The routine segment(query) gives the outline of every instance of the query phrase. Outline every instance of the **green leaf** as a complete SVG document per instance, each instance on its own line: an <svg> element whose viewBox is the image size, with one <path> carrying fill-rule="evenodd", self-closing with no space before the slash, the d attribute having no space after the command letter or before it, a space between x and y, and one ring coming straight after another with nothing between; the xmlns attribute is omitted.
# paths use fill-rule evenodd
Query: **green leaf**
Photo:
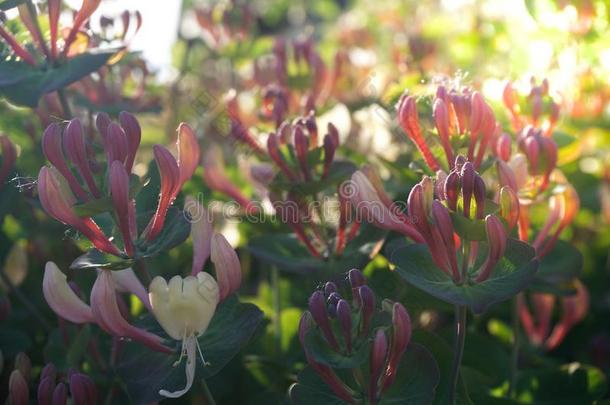
<svg viewBox="0 0 610 405"><path fill-rule="evenodd" d="M592 403L596 400L603 398L607 390L607 382L604 373L600 370L594 367L577 363L571 363L554 370L542 369L520 371L516 387L516 399L530 403L543 404L581 404Z"/></svg>
<svg viewBox="0 0 610 405"><path fill-rule="evenodd" d="M535 253L533 248L529 244L509 238L505 255L494 268L489 278L482 283L467 282L462 285L456 285L450 277L436 266L426 245L420 244L414 244L395 249L390 255L390 261L396 265L399 274L409 283L446 302L456 305L464 305L470 308L473 313L478 314L483 313L493 304L510 298L525 288L532 280L539 263L534 259ZM475 272L483 260L487 250L486 243L480 242L479 247L479 256L474 266Z"/></svg>
<svg viewBox="0 0 610 405"><path fill-rule="evenodd" d="M305 343L307 348L315 360L332 368L356 368L367 362L370 352L370 346L369 342L365 342L357 341L363 343L358 347L354 347L353 353L350 355L339 353L331 348L325 339L321 335L317 328L311 330L305 337Z"/></svg>
<svg viewBox="0 0 610 405"><path fill-rule="evenodd" d="M25 2L25 0L6 0L1 2L0 3L0 10L5 11L16 7Z"/></svg>
<svg viewBox="0 0 610 405"><path fill-rule="evenodd" d="M466 218L463 214L456 212L451 212L450 214L455 231L460 237L468 241L486 241L486 229L484 220L472 219Z"/></svg>
<svg viewBox="0 0 610 405"><path fill-rule="evenodd" d="M92 200L85 203L79 204L73 207L76 214L80 217L91 217L102 213L109 212L113 210L113 205L111 197L106 196L98 199Z"/></svg>
<svg viewBox="0 0 610 405"><path fill-rule="evenodd" d="M92 269L101 268L113 270L121 270L132 266L134 260L127 259L104 253L96 249L92 249L80 256L72 262L69 268L73 270Z"/></svg>
<svg viewBox="0 0 610 405"><path fill-rule="evenodd" d="M262 260L275 265L281 270L301 274L316 272L329 275L347 271L352 268L364 268L369 261L372 253L376 251L385 237L386 232L369 225L363 225L357 237L350 242L341 256L332 256L326 260L315 258L293 234L279 234L265 235L251 240L247 247L252 254Z"/></svg>
<svg viewBox="0 0 610 405"><path fill-rule="evenodd" d="M573 280L581 274L583 267L583 257L579 250L566 241L558 240L553 249L541 259L538 271L532 284L529 289L539 292L551 293L561 295L569 295L574 294L576 290L573 285Z"/></svg>
<svg viewBox="0 0 610 405"><path fill-rule="evenodd" d="M438 336L430 332L420 329L413 331L412 341L424 345L432 354L438 365L440 372L440 376L434 399L433 404L438 405L444 405L449 403L451 384L450 377L453 358L453 348L446 342ZM473 405L461 376L458 380L456 400L457 405Z"/></svg>
<svg viewBox="0 0 610 405"><path fill-rule="evenodd" d="M210 364L205 366L197 359L195 380L206 379L215 375L237 354L255 332L263 316L262 312L253 304L244 304L239 302L236 296L232 296L219 305L208 328L198 339L202 351L205 359ZM183 388L186 382L185 371L185 359L174 368L173 363L178 360L181 342L173 341L176 352L172 354L153 352L141 344L133 342L126 343L123 355L120 359L116 368L116 372L123 382L132 401L138 404L151 403L164 399L158 393L161 388L171 391ZM152 316L147 316L140 326L171 341Z"/></svg>
<svg viewBox="0 0 610 405"><path fill-rule="evenodd" d="M48 69L32 66L24 62L10 60L0 61L0 95L6 98L12 103L35 108L38 104L39 99L46 94L66 87L102 67L118 50L104 50L106 51L95 50L70 58L66 63Z"/></svg>
<svg viewBox="0 0 610 405"><path fill-rule="evenodd" d="M168 210L162 232L150 243L142 239L136 241L137 257L150 257L163 252L167 251L180 244L187 239L190 233L191 225L183 210L176 207L172 207Z"/></svg>
<svg viewBox="0 0 610 405"><path fill-rule="evenodd" d="M427 349L416 343L410 343L400 363L397 376L392 386L382 395L379 405L402 404L410 404L414 405L431 403L440 377L438 367L433 357ZM323 405L344 404L345 402L338 398L328 386L311 368L307 367L299 374L298 382L291 387L289 394L293 403L298 405L313 404ZM360 399L364 397L364 393L360 392L355 394ZM351 389L355 388L350 384Z"/></svg>

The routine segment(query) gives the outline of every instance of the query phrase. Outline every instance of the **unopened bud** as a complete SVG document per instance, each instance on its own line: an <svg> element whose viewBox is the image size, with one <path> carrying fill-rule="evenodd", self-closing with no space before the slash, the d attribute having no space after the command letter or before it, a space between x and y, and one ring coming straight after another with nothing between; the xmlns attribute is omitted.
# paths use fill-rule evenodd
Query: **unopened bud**
<svg viewBox="0 0 610 405"><path fill-rule="evenodd" d="M382 389L382 392L386 390L393 382L397 374L399 363L411 339L412 327L409 315L404 307L399 303L394 303L392 309L392 338L385 378Z"/></svg>
<svg viewBox="0 0 610 405"><path fill-rule="evenodd" d="M352 328L351 311L350 307L347 301L341 298L337 304L336 308L337 318L339 322L344 340L346 347L348 353L351 353L352 347L352 339L351 330Z"/></svg>
<svg viewBox="0 0 610 405"><path fill-rule="evenodd" d="M26 382L30 380L31 374L31 361L29 357L23 352L19 352L16 356L14 362L14 368L20 371L21 374L26 381Z"/></svg>
<svg viewBox="0 0 610 405"><path fill-rule="evenodd" d="M445 197L449 208L453 211L457 211L457 206L461 184L461 180L460 176L458 172L454 170L455 171L450 172L446 179L445 178L444 191Z"/></svg>
<svg viewBox="0 0 610 405"><path fill-rule="evenodd" d="M336 351L339 349L338 344L331 327L330 324L324 296L323 292L319 291L315 291L311 296L309 300L309 309L313 318L319 327L329 345Z"/></svg>
<svg viewBox="0 0 610 405"><path fill-rule="evenodd" d="M520 209L518 197L511 187L506 186L501 188L499 197L500 203L500 215L504 218L508 225L508 231L512 230L517 223L518 222Z"/></svg>
<svg viewBox="0 0 610 405"><path fill-rule="evenodd" d="M375 309L375 296L373 292L368 286L364 285L358 288L358 293L359 297L362 304L361 308L362 318L362 327L361 331L362 335L367 336L369 332L372 321L372 319Z"/></svg>
<svg viewBox="0 0 610 405"><path fill-rule="evenodd" d="M27 405L29 400L29 391L26 379L24 377L18 369L14 369L9 378L8 395L8 405Z"/></svg>
<svg viewBox="0 0 610 405"><path fill-rule="evenodd" d="M512 140L509 134L504 133L496 140L496 151L495 149L496 154L501 160L506 161L510 160L511 152L511 148Z"/></svg>
<svg viewBox="0 0 610 405"><path fill-rule="evenodd" d="M52 404L55 405L66 405L67 403L68 393L66 385L62 382L60 382L55 388L53 395Z"/></svg>
<svg viewBox="0 0 610 405"><path fill-rule="evenodd" d="M387 337L382 329L378 329L375 334L370 356L370 385L369 387L370 403L377 403L379 379L386 366L386 358L388 350Z"/></svg>

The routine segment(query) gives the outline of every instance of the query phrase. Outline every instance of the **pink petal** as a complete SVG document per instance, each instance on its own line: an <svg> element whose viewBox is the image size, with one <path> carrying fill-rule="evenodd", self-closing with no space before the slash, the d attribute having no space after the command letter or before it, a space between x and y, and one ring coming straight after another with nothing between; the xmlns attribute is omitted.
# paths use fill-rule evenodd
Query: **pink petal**
<svg viewBox="0 0 610 405"><path fill-rule="evenodd" d="M45 269L43 281L43 293L45 298L51 309L61 317L75 323L80 323L93 322L94 320L91 308L78 297L68 284L66 277L53 262L47 262Z"/></svg>
<svg viewBox="0 0 610 405"><path fill-rule="evenodd" d="M190 196L187 196L185 204L185 209L191 217L191 235L193 246L193 254L192 275L195 275L203 270L204 265L211 253L211 243L213 231L212 221L208 212L197 200Z"/></svg>
<svg viewBox="0 0 610 405"><path fill-rule="evenodd" d="M241 267L238 256L235 251L228 242L223 235L217 233L213 235L211 242L211 259L214 264L220 292L220 299L221 301L240 288L241 280Z"/></svg>

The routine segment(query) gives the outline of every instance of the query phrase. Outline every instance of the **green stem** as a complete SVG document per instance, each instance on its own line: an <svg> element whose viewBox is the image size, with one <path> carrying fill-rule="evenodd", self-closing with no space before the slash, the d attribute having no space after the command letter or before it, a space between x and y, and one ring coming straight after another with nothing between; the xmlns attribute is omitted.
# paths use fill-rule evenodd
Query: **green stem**
<svg viewBox="0 0 610 405"><path fill-rule="evenodd" d="M64 113L64 117L65 119L69 119L72 117L72 113L68 102L63 88L57 90L58 97Z"/></svg>
<svg viewBox="0 0 610 405"><path fill-rule="evenodd" d="M274 315L273 319L275 336L276 350L277 359L281 358L282 331L281 318L281 308L280 285L280 279L278 267L274 266L271 269L271 277L272 295Z"/></svg>
<svg viewBox="0 0 610 405"><path fill-rule="evenodd" d="M204 405L216 405L216 403L206 382L203 378L202 381L201 379L202 383L203 392L205 399Z"/></svg>
<svg viewBox="0 0 610 405"><path fill-rule="evenodd" d="M518 301L516 295L513 299L512 325L513 333L513 344L511 357L510 372L510 377L508 393L508 398L512 398L514 394L516 386L518 370L519 351L520 339L519 340L520 333L519 310Z"/></svg>
<svg viewBox="0 0 610 405"><path fill-rule="evenodd" d="M449 404L456 404L456 394L462 359L463 355L466 332L467 310L466 306L455 305L455 329L454 350L454 354L451 374L450 399Z"/></svg>

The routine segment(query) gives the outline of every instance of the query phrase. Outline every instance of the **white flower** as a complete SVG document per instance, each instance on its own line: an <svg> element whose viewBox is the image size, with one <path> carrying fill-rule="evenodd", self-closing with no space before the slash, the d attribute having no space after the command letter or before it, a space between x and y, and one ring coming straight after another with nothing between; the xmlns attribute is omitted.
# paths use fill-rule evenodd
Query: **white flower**
<svg viewBox="0 0 610 405"><path fill-rule="evenodd" d="M159 391L160 395L171 398L177 398L185 394L191 387L195 376L196 352L197 348L204 364L203 355L196 338L205 332L213 316L219 301L219 288L217 283L209 273L200 272L195 276L189 276L185 278L174 276L168 283L161 277L155 277L149 286L149 296L153 313L161 326L174 339L182 341L182 349L180 357L175 365L179 364L183 356L187 356L186 369L187 384L183 390L172 392L164 390Z"/></svg>

